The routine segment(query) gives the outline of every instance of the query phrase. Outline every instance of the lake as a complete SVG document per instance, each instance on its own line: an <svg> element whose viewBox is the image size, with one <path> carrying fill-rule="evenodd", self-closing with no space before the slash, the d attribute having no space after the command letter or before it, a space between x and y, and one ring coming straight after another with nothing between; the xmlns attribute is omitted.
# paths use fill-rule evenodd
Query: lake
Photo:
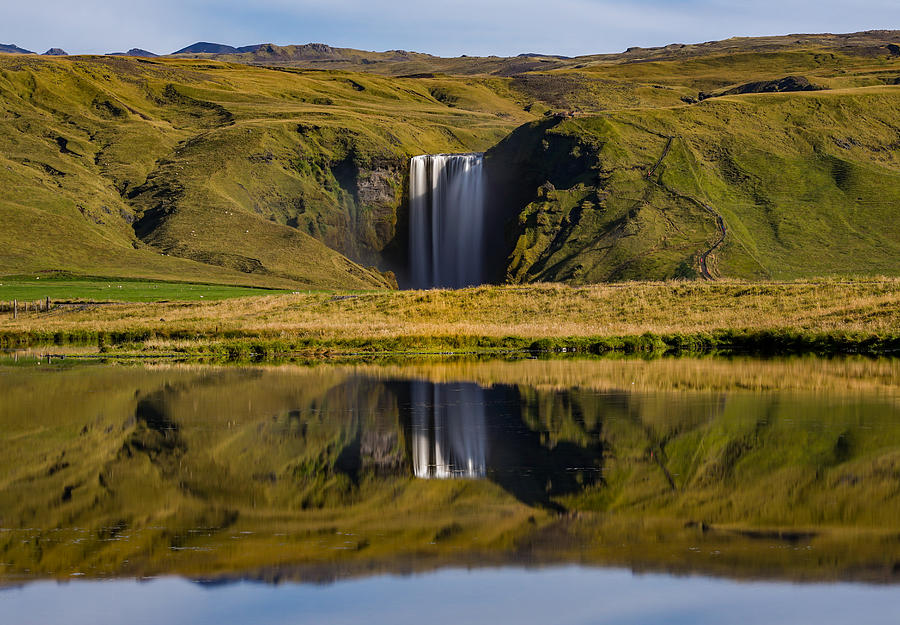
<svg viewBox="0 0 900 625"><path fill-rule="evenodd" d="M122 364L46 358L30 351L0 363L0 609L9 623L314 623L435 621L549 623L894 623L900 604L900 360L860 358L724 358L464 360L428 359L307 365L219 366L182 363Z"/></svg>

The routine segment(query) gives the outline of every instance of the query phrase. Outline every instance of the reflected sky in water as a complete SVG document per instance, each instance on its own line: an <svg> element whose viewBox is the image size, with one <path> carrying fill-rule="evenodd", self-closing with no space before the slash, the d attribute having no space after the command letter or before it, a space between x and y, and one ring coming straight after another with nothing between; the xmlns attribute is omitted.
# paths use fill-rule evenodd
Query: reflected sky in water
<svg viewBox="0 0 900 625"><path fill-rule="evenodd" d="M0 592L0 607L5 623L21 625L100 625L126 622L135 625L166 623L195 625L253 623L257 625L390 623L396 625L442 625L515 623L519 625L655 624L688 625L740 623L744 625L858 624L893 625L900 610L900 595L895 588L846 584L797 585L764 583L739 583L705 578L638 575L619 570L570 567L532 570L510 569L447 570L432 574L406 577L386 576L342 582L325 586L288 584L276 587L248 582L225 585L204 585L174 578L147 581L40 583Z"/></svg>

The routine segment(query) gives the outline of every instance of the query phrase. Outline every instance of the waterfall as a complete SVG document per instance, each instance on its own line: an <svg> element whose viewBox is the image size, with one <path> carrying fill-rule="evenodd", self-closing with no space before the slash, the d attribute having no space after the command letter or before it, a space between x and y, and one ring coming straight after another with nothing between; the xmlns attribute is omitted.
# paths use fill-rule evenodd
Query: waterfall
<svg viewBox="0 0 900 625"><path fill-rule="evenodd" d="M487 470L487 437L484 390L476 384L466 383L434 384L416 381L412 383L411 395L412 401L412 440L413 466L415 475L422 478L485 477Z"/></svg>
<svg viewBox="0 0 900 625"><path fill-rule="evenodd" d="M418 156L411 159L410 183L410 262L413 288L430 288L435 287L458 288L483 283L485 188L482 154L439 154Z"/></svg>

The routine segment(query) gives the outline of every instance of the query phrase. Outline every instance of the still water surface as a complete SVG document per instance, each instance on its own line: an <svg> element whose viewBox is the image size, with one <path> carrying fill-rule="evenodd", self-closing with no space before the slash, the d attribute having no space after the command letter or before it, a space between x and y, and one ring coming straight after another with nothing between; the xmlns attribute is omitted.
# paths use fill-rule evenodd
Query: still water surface
<svg viewBox="0 0 900 625"><path fill-rule="evenodd" d="M225 586L210 586L173 578L145 582L37 583L19 589L0 591L0 601L8 622L29 625L64 623L71 625L100 625L126 623L133 625L182 624L258 625L391 623L397 625L439 625L515 623L519 625L576 625L599 624L634 625L719 625L737 623L748 625L896 624L900 601L895 588L843 584L794 586L788 584L746 583L700 578L682 578L659 575L636 576L628 571L572 567L533 571L514 569L475 571L448 570L415 577L376 577L324 586L294 584L275 586L246 582Z"/></svg>
<svg viewBox="0 0 900 625"><path fill-rule="evenodd" d="M681 623L796 623L895 622L900 603L900 452L900 366L896 360L835 359L699 359L485 362L255 367L66 365L23 359L0 367L0 606L6 623L204 622L419 622L425 612L430 622Z"/></svg>

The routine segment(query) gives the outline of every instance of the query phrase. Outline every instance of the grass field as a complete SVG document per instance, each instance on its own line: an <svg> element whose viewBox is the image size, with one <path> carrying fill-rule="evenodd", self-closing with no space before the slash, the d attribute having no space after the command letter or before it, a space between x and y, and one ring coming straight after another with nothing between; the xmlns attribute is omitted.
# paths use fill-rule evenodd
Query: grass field
<svg viewBox="0 0 900 625"><path fill-rule="evenodd" d="M48 313L30 312L14 320L8 311L0 324L0 339L10 345L84 341L148 353L222 354L224 349L238 359L302 351L322 356L325 352L474 351L497 349L571 349L580 351L694 349L724 348L755 351L775 350L832 352L863 351L882 353L900 348L900 278L779 282L641 282L580 287L553 285L481 287L460 290L343 292L318 291L204 302L182 302L58 307Z"/></svg>
<svg viewBox="0 0 900 625"><path fill-rule="evenodd" d="M272 289L236 287L221 285L106 279L70 279L5 277L0 279L0 305L16 300L21 302L41 300L48 297L52 300L112 302L141 302L219 300L237 297L248 297L264 295L289 293L291 291Z"/></svg>

